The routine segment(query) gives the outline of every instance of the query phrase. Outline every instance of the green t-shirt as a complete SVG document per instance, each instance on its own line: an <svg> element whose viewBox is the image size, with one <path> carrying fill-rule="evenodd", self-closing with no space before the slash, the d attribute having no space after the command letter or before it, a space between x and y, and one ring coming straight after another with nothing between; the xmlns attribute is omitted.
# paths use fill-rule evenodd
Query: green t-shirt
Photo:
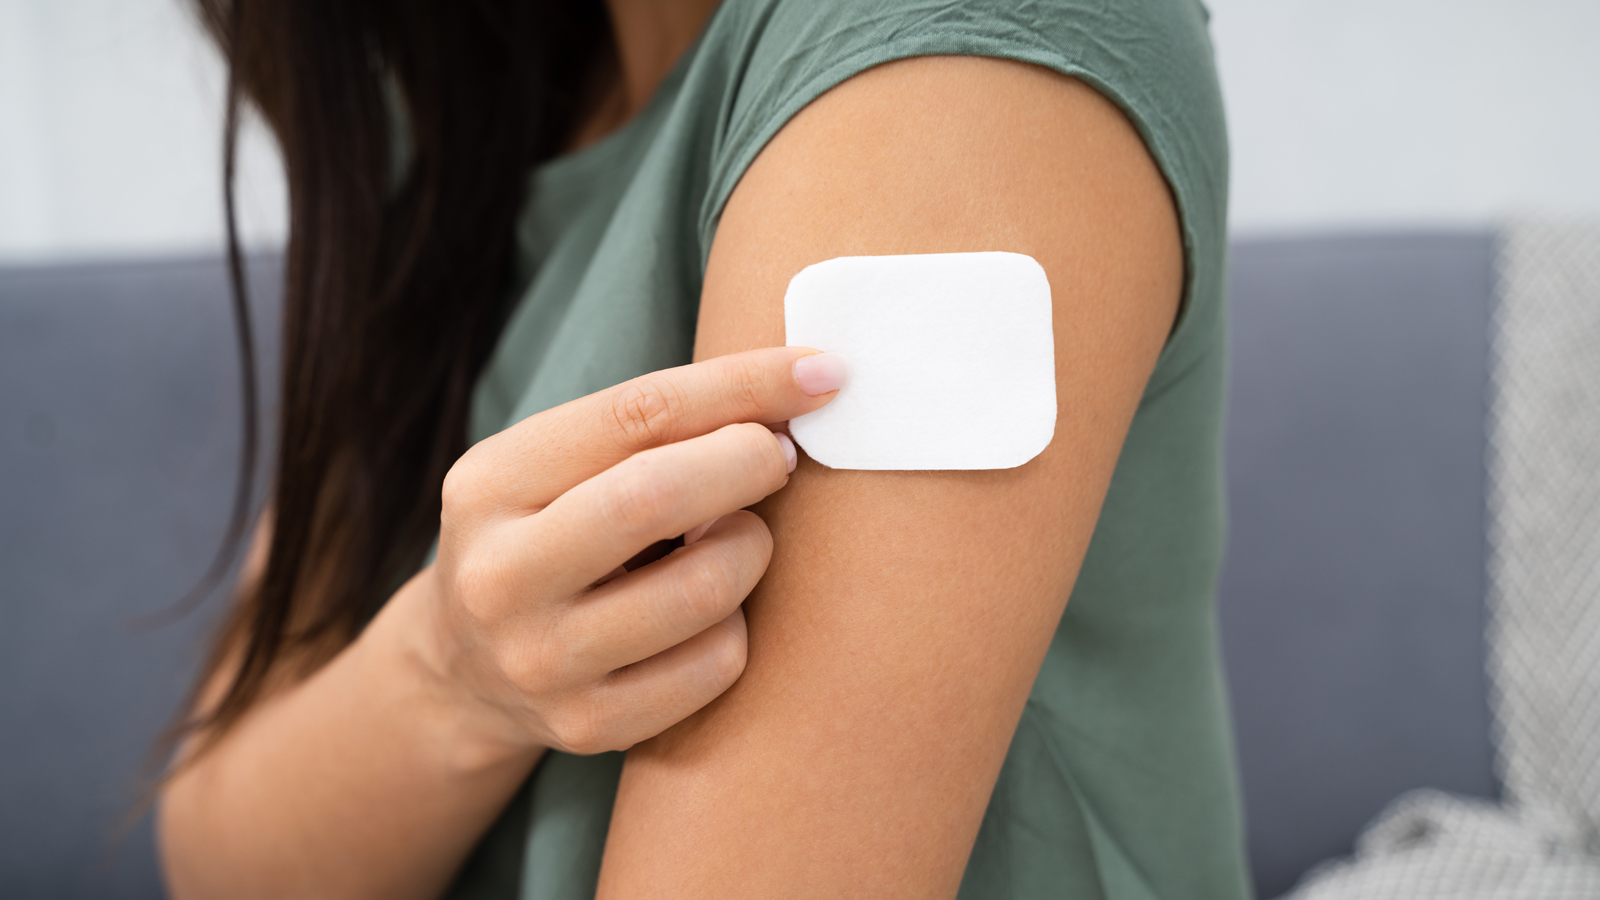
<svg viewBox="0 0 1600 900"><path fill-rule="evenodd" d="M517 230L517 273L522 292L474 396L471 439L478 440L535 413L638 375L690 361L705 265L723 206L746 168L770 138L802 107L838 83L886 60L937 54L979 55L1029 62L1081 79L1116 103L1136 126L1174 193L1181 218L1187 272L1182 312L1136 413L1077 582L1011 744L962 882L961 898L1242 898L1248 896L1228 717L1214 626L1214 589L1224 530L1220 454L1224 364L1223 279L1228 151L1203 7L1195 0L726 0L641 114L607 139L537 169ZM623 755L578 757L552 752L541 764L465 866L450 896L568 900L593 897Z"/></svg>

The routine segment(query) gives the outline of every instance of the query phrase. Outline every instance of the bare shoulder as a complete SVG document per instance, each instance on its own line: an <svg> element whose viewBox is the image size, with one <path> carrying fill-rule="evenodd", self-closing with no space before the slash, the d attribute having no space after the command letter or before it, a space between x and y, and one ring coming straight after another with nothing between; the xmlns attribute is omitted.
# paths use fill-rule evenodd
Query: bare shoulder
<svg viewBox="0 0 1600 900"><path fill-rule="evenodd" d="M1132 125L1112 102L1077 80L1037 66L998 59L940 56L907 59L873 68L837 86L796 115L764 149L745 174L724 210L710 256L696 350L700 358L781 342L781 316L761 315L761 306L779 309L786 280L805 265L836 256L1004 249L1033 255L1047 270L1059 305L1076 303L1073 287L1126 273L1140 280L1131 287L1148 308L1123 311L1171 322L1182 283L1182 252L1176 212L1166 183Z"/></svg>

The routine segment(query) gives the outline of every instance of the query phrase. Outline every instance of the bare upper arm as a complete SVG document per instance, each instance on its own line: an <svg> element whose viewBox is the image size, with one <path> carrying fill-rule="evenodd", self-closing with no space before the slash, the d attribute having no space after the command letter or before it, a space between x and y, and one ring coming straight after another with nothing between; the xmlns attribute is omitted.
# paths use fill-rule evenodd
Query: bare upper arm
<svg viewBox="0 0 1600 900"><path fill-rule="evenodd" d="M713 246L701 304L696 358L784 343L782 302L788 279L808 264L838 256L994 250L1028 253L1042 264L1052 285L1059 407L1056 435L1042 456L1017 469L967 472L832 471L804 459L786 489L757 508L774 532L775 552L767 575L746 603L751 647L745 675L716 703L629 754L606 848L601 896L953 896L1007 746L1081 563L1130 420L1177 311L1184 267L1176 214L1165 183L1137 135L1115 107L1083 84L1037 67L989 59L931 56L884 65L843 83L796 116L756 159L729 201Z"/></svg>

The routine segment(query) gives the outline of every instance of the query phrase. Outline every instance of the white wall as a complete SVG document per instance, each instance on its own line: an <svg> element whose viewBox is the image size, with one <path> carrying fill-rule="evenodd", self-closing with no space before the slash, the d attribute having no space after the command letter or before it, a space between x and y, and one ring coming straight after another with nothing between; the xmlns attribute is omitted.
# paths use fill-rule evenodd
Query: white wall
<svg viewBox="0 0 1600 900"><path fill-rule="evenodd" d="M1600 0L1211 0L1213 30L1227 100L1234 153L1233 227L1243 233L1386 226L1483 224L1507 214L1541 213L1600 218ZM221 240L218 156L221 74L214 55L198 36L182 0L0 0L0 263L216 250ZM282 181L259 130L247 146L241 203L247 241L257 244L280 241L284 226Z"/></svg>
<svg viewBox="0 0 1600 900"><path fill-rule="evenodd" d="M1381 226L1478 224L1516 213L1600 218L1600 0L1209 0L1233 146L1232 222L1238 232Z"/></svg>
<svg viewBox="0 0 1600 900"><path fill-rule="evenodd" d="M0 0L0 263L217 250L221 246L220 133L223 76L217 56L201 38L184 0ZM241 220L248 241L255 244L277 240L285 225L283 185L265 136L256 128L242 160Z"/></svg>

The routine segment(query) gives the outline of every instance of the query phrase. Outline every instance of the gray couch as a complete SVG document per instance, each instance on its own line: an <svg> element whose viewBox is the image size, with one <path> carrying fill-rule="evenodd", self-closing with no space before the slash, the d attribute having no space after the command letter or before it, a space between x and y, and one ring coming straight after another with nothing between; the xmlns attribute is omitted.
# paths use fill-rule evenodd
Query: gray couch
<svg viewBox="0 0 1600 900"><path fill-rule="evenodd" d="M1483 669L1484 415L1493 236L1485 232L1300 238L1240 242L1233 255L1233 384L1228 430L1232 537L1221 588L1221 613L1257 889L1275 896L1318 859L1347 852L1359 827L1399 792L1421 786L1494 796ZM209 559L228 510L237 456L237 380L222 267L213 259L0 269L0 897L161 897L147 816L115 834L139 797L139 767L193 673L201 635L215 621L217 602L162 628L138 627L137 617L166 608L189 588ZM272 260L252 267L265 349L274 348Z"/></svg>

